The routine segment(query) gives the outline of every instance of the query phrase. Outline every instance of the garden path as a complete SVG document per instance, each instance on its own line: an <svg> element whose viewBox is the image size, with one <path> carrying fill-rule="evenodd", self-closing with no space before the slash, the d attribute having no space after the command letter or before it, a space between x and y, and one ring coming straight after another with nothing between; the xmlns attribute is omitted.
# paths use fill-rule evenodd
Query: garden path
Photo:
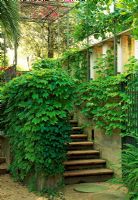
<svg viewBox="0 0 138 200"><path fill-rule="evenodd" d="M3 175L1 176L0 177L0 200L43 200L43 198L39 197L33 193L28 192L28 189L24 186L22 186L22 185L18 183L13 181L9 175ZM45 198L44 200L46 200Z"/></svg>
<svg viewBox="0 0 138 200"><path fill-rule="evenodd" d="M109 190L105 192L101 193L95 193L97 194L89 193L83 193L75 192L74 189L75 185L71 185L65 186L65 187L62 192L64 197L62 198L56 198L53 200L102 200L126 200L124 197L127 191L126 188L122 188L117 185L113 185L108 183L104 183L104 185L108 185L109 186ZM24 186L18 183L13 181L11 177L8 175L3 175L1 176L0 177L0 200L49 200L48 198L42 197L28 191L28 189Z"/></svg>

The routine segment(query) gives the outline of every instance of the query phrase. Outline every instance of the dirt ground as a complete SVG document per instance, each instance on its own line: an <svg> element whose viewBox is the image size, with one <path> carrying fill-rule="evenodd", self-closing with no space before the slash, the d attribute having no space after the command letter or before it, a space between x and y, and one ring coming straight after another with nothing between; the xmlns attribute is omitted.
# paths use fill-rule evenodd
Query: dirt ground
<svg viewBox="0 0 138 200"><path fill-rule="evenodd" d="M21 184L14 182L10 176L8 175L3 175L5 176L0 176L0 200L49 200L49 199L45 197L41 197L33 193L30 193L26 187L21 185ZM73 185L68 185L70 186L65 186L61 194L61 197L55 199L68 200L102 200L104 199L99 196L94 196L96 195L100 195L105 196L108 194L95 194L95 195L92 193L83 193L75 192L74 189L75 186ZM110 196L116 192L118 193L119 191L120 198L114 198L118 200L124 200L124 195L125 195L127 191L126 188L121 188L117 185L113 185L108 183L103 183L106 185L108 184L109 186L109 191L107 191L110 195ZM106 199L104 200L114 200L114 199L113 197L109 198L105 197ZM63 196L62 194L63 192Z"/></svg>

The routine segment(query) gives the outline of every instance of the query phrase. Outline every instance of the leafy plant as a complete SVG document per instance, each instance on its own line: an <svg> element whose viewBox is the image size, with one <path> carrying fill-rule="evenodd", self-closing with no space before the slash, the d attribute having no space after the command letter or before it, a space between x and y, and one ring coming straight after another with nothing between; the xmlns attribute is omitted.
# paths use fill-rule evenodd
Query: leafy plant
<svg viewBox="0 0 138 200"><path fill-rule="evenodd" d="M125 130L126 127L124 123L125 121L127 107L127 103L129 103L128 96L122 91L121 90L121 83L126 81L124 76L119 75L117 76L110 76L97 78L96 80L87 82L82 84L78 87L77 98L76 104L85 116L91 119L95 122L97 128L100 128L104 130L106 134L110 134L111 135L114 131L119 130Z"/></svg>
<svg viewBox="0 0 138 200"><path fill-rule="evenodd" d="M83 82L87 80L87 64L88 66L87 59L87 52L85 51L72 50L68 51L64 52L64 53L61 58L61 63L64 69L66 69L71 76L77 79L81 82Z"/></svg>
<svg viewBox="0 0 138 200"><path fill-rule="evenodd" d="M24 180L28 174L32 173L36 174L40 172L43 172L45 176L50 176L58 174L62 174L64 170L63 163L65 159L66 153L66 145L65 143L69 142L70 128L68 121L68 115L70 110L72 110L73 99L73 95L75 84L74 80L70 77L61 69L47 69L45 70L34 71L23 75L14 79L8 83L7 83L2 92L2 104L5 108L3 114L3 123L6 135L9 137L11 146L12 157L13 157L10 169L14 177L18 180Z"/></svg>
<svg viewBox="0 0 138 200"><path fill-rule="evenodd" d="M138 72L138 61L134 56L129 59L127 65L126 63L124 67L128 74L135 73L137 70Z"/></svg>
<svg viewBox="0 0 138 200"><path fill-rule="evenodd" d="M0 85L4 85L6 82L10 80L14 77L15 77L15 70L14 66L8 67L4 66L6 67L0 67Z"/></svg>
<svg viewBox="0 0 138 200"><path fill-rule="evenodd" d="M58 59L48 58L46 59L42 59L38 60L34 63L32 67L34 67L32 68L36 70L43 69L52 69L56 67L62 68L61 67L61 65L59 60Z"/></svg>
<svg viewBox="0 0 138 200"><path fill-rule="evenodd" d="M114 1L112 0L94 0L96 1L87 0L82 3L81 2L77 8L76 15L77 21L74 33L74 37L77 41L81 41L85 39L87 37L91 35L93 35L96 39L100 38L104 39L110 35L114 34L114 32L118 33L129 28L132 23L132 19L130 18L131 14L128 9L126 10L124 6L120 7L120 1L116 1L116 9L112 12L110 8L113 7ZM112 24L115 23L115 26ZM127 1L129 0L125 0L123 1ZM123 20L123 25L122 23Z"/></svg>
<svg viewBox="0 0 138 200"><path fill-rule="evenodd" d="M17 0L13 0L9 1L5 0L0 0L0 27L2 27L7 34L9 36L13 39L15 40L15 38L17 39L19 35L19 4Z"/></svg>
<svg viewBox="0 0 138 200"><path fill-rule="evenodd" d="M94 67L96 71L96 73L97 79L82 83L78 87L77 93L76 104L85 116L91 119L95 122L96 127L105 130L106 135L107 134L111 134L116 131L119 130L124 130L126 129L125 122L126 112L128 108L128 104L130 103L128 96L122 89L122 84L125 85L126 81L126 76L125 74L121 75L113 76L113 72L114 68L113 63L113 58L112 51L107 51L106 55L103 55L103 57L97 59L96 63Z"/></svg>
<svg viewBox="0 0 138 200"><path fill-rule="evenodd" d="M96 61L96 66L95 64L94 68L98 77L103 77L110 76L114 75L114 56L112 50L107 50L105 55L102 55L102 57L99 57Z"/></svg>
<svg viewBox="0 0 138 200"><path fill-rule="evenodd" d="M138 198L138 137L135 137L136 145L132 145L132 144L127 145L125 151L124 149L122 157L123 173L123 181L125 185L126 185L129 190L130 198L132 200L137 200Z"/></svg>
<svg viewBox="0 0 138 200"><path fill-rule="evenodd" d="M0 53L0 67L6 65L5 67L9 65L9 61L6 55L5 62L4 60L4 55L1 51Z"/></svg>

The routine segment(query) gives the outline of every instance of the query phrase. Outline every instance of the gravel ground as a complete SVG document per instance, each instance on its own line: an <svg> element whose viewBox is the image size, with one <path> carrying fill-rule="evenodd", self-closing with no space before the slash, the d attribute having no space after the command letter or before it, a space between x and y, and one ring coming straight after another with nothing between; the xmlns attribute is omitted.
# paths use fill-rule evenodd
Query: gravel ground
<svg viewBox="0 0 138 200"><path fill-rule="evenodd" d="M22 185L18 183L13 181L11 177L8 175L2 175L4 176L0 176L0 200L46 200L46 197L45 199L41 197L39 197L33 193L28 192L28 189L24 186L22 186Z"/></svg>
<svg viewBox="0 0 138 200"><path fill-rule="evenodd" d="M109 190L103 193L94 194L92 193L83 193L75 192L74 189L75 185L73 185L65 186L60 196L60 197L53 199L56 200L105 200L125 200L125 198L124 197L127 192L126 188L119 188L121 187L117 185L113 185L108 183L105 183L103 184L109 186ZM13 181L11 177L8 175L2 175L4 176L0 176L0 200L49 200L49 199L45 197L41 197L33 193L30 193L26 187L18 183ZM101 198L104 197L106 198Z"/></svg>

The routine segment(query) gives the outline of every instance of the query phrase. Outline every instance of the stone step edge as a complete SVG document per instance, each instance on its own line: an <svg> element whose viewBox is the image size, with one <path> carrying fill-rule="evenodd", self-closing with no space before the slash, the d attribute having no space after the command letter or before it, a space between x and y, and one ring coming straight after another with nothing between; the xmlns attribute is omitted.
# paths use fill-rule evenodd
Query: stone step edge
<svg viewBox="0 0 138 200"><path fill-rule="evenodd" d="M110 175L108 174L113 175L113 171L109 169L103 168L101 169L95 169L81 170L76 170L72 171L64 172L64 177L68 177L81 176L87 176L90 175L88 176L93 175Z"/></svg>
<svg viewBox="0 0 138 200"><path fill-rule="evenodd" d="M71 142L70 141L69 146L91 146L95 143L88 141L79 141L77 142Z"/></svg>
<svg viewBox="0 0 138 200"><path fill-rule="evenodd" d="M79 126L75 127L72 127L72 130L82 130L82 127L77 127Z"/></svg>
<svg viewBox="0 0 138 200"><path fill-rule="evenodd" d="M106 161L102 159L83 159L79 160L74 160L66 161L65 160L64 165L68 166L81 165L87 165L88 163L88 165L92 164L96 165L97 164L106 164Z"/></svg>
<svg viewBox="0 0 138 200"><path fill-rule="evenodd" d="M78 123L78 121L76 120L69 120L70 123Z"/></svg>
<svg viewBox="0 0 138 200"><path fill-rule="evenodd" d="M72 134L70 137L73 139L78 139L85 138L89 137L85 134Z"/></svg>
<svg viewBox="0 0 138 200"><path fill-rule="evenodd" d="M69 151L68 150L67 155L88 155L89 153L89 155L93 154L97 154L101 153L97 150L72 150L74 151Z"/></svg>

